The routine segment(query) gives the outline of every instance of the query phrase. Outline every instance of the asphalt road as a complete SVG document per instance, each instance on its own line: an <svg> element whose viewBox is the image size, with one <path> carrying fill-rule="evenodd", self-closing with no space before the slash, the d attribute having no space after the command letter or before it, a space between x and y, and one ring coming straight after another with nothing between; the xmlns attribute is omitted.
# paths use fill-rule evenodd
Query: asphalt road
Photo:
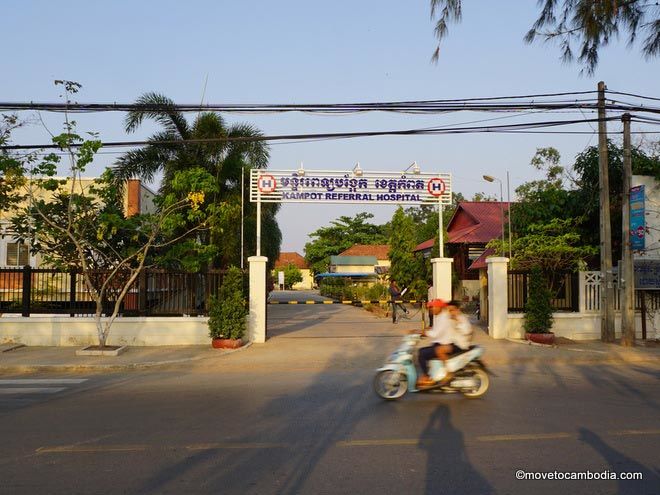
<svg viewBox="0 0 660 495"><path fill-rule="evenodd" d="M360 309L336 305L299 307L277 306L269 308L269 342L224 357L163 369L105 374L3 376L0 388L0 494L146 493L273 494L358 494L521 493L660 494L660 366L548 366L533 364L496 367L491 390L483 399L469 400L457 395L412 394L396 402L384 402L370 390L374 370L398 342L397 332ZM643 480L516 480L519 469L528 473L557 472L559 476L587 471L609 477L623 473L641 473ZM61 388L53 393L5 392L12 388Z"/></svg>

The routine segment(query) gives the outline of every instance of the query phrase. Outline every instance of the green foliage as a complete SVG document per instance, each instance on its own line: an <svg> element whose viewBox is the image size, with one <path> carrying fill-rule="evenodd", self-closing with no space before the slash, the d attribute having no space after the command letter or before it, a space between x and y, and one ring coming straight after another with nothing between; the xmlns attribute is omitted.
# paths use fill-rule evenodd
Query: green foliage
<svg viewBox="0 0 660 495"><path fill-rule="evenodd" d="M549 333L553 323L552 309L551 302L552 293L548 286L547 280L540 267L534 267L531 272L528 298L525 307L525 314L523 326L527 333Z"/></svg>
<svg viewBox="0 0 660 495"><path fill-rule="evenodd" d="M391 279L396 280L399 288L408 287L410 298L418 299L426 297L427 289L427 267L423 258L414 254L414 249L417 245L416 234L416 226L413 219L405 213L400 206L395 212L391 222L391 232L389 242L390 249L389 256L391 264L389 274Z"/></svg>
<svg viewBox="0 0 660 495"><path fill-rule="evenodd" d="M205 180L196 190L206 191L205 202L199 206L207 220L208 231L187 236L185 245L201 244L205 248L198 250L199 258L195 260L190 252L180 263L185 266L202 266L208 263L221 268L233 264L240 264L241 250L241 198L244 203L244 228L246 233L255 232L256 204L249 201L249 180L245 181L246 187L241 192L241 176L248 176L251 168L266 168L269 158L268 144L260 140L228 141L223 138L255 138L261 136L261 132L248 124L228 124L218 113L200 112L191 123L177 110L173 101L157 93L150 92L138 97L136 110L128 113L125 122L126 132L135 132L146 119L154 120L162 129L149 139L151 145L124 153L114 165L119 184L128 178L139 177L151 182L159 172L164 174L160 194L180 201L188 192L177 185L177 174L187 171L203 170L211 179L211 184ZM262 251L273 263L277 258L281 242L281 236L276 217L280 204L262 205ZM172 245L172 252L161 253L168 266L177 267L181 248ZM256 235L245 235L244 255L249 256L256 252ZM163 143L170 141L205 139L209 142L182 145ZM179 233L184 235L195 221L191 220L180 228Z"/></svg>
<svg viewBox="0 0 660 495"><path fill-rule="evenodd" d="M33 252L39 252L46 263L61 268L75 268L81 270L87 293L96 306L95 316L99 345L104 346L112 324L127 293L139 274L151 260L153 251L179 241L178 231L183 223L197 222L188 232L196 231L205 218L200 213L200 206L204 201L204 192L186 188L186 195L180 199L166 197L158 199L159 211L149 214L140 214L129 217L124 216L122 191L112 172L108 170L99 178L92 181L81 179L102 144L98 139L86 140L75 132L76 124L66 116L63 133L53 137L53 141L67 153L69 169L66 180L56 179L56 173L62 157L52 153L38 159L34 156L13 158L24 183L28 189L30 201L12 217L12 225L19 240L29 244ZM76 92L80 85L69 81L56 81L65 87L67 100L72 92ZM180 184L195 184L189 180L193 175L200 181L209 181L200 174L190 174L188 178L176 176ZM107 300L114 304L107 321L102 321L101 316L107 309Z"/></svg>
<svg viewBox="0 0 660 495"><path fill-rule="evenodd" d="M293 285L297 283L302 282L303 279L301 270L293 264L289 263L284 269L284 283L285 289L291 289Z"/></svg>
<svg viewBox="0 0 660 495"><path fill-rule="evenodd" d="M325 278L320 285L320 295L338 300L351 300L355 301L372 300L389 300L388 285L378 283L373 285L371 282L353 282L348 279L340 278Z"/></svg>
<svg viewBox="0 0 660 495"><path fill-rule="evenodd" d="M328 297L338 300L353 300L353 285L350 280L342 278L325 278L320 282L319 289L321 296Z"/></svg>
<svg viewBox="0 0 660 495"><path fill-rule="evenodd" d="M584 269L589 258L595 256L599 250L594 246L584 245L579 233L575 227L576 223L575 219L562 220L557 218L551 220L546 224L536 224L529 226L527 235L517 238L513 243L513 257L511 264L513 268L524 270L539 268L546 273L562 271ZM494 240L487 245L501 252L502 248L506 249L506 244L502 246L502 240Z"/></svg>
<svg viewBox="0 0 660 495"><path fill-rule="evenodd" d="M243 274L239 268L231 266L225 275L217 296L211 296L209 306L209 318L208 323L210 338L240 339L244 336L246 328L246 318L248 314L247 302L243 295Z"/></svg>
<svg viewBox="0 0 660 495"><path fill-rule="evenodd" d="M28 155L23 157L15 156L4 150L0 150L0 211L7 211L13 208L26 198L24 187L26 183L25 176L26 161L35 159L36 155ZM0 146L9 144L11 140L11 134L15 129L20 128L22 124L15 115L6 115L2 114L0 122Z"/></svg>
<svg viewBox="0 0 660 495"><path fill-rule="evenodd" d="M530 225L546 223L555 218L567 218L568 213L575 210L571 193L564 188L564 168L559 164L560 156L557 150L553 148L538 148L530 164L540 171L545 171L546 179L527 182L516 189L518 201L511 206L511 217L513 232L519 235L526 235Z"/></svg>
<svg viewBox="0 0 660 495"><path fill-rule="evenodd" d="M580 239L579 243L586 246L598 246L600 242L599 229L594 227L600 224L599 177L598 148L594 145L578 155L570 172L566 173L559 163L560 158L558 152L551 148L539 149L532 161L532 165L546 172L546 179L525 183L517 189L518 202L511 206L511 219L514 233L518 236L527 236L534 225L551 223L554 219L571 220L571 231L579 235ZM621 247L621 227L623 156L622 148L608 141L608 164L613 261L620 259ZM633 174L650 175L660 178L660 157L655 149L636 148L631 151ZM573 187L568 188L567 183Z"/></svg>
<svg viewBox="0 0 660 495"><path fill-rule="evenodd" d="M387 243L387 239L384 234L384 227L375 225L367 222L368 219L373 218L373 214L361 212L357 214L354 218L343 216L332 222L330 227L323 227L308 235L312 240L305 245L305 257L315 275L327 271L331 256L337 255L355 244L365 244L370 245Z"/></svg>
<svg viewBox="0 0 660 495"><path fill-rule="evenodd" d="M599 0L566 0L562 2L555 0L539 0L539 16L523 39L527 43L533 43L538 37L545 41L559 42L563 62L569 62L575 59L575 44L578 44L577 59L587 74L592 75L598 63L599 50L606 46L622 32L628 32L628 44L633 45L640 33L647 32L642 47L642 54L647 57L657 56L660 52L660 21L654 17L657 12L657 4L650 2ZM431 0L431 17L437 20L434 33L439 43L447 36L449 23L460 21L462 16L462 0ZM439 58L439 44L432 57L434 61Z"/></svg>

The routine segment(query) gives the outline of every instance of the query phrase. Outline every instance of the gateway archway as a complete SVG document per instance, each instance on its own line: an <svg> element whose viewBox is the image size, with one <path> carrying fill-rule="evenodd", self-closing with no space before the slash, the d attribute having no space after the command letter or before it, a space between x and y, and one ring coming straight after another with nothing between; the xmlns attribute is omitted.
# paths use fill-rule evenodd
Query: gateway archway
<svg viewBox="0 0 660 495"><path fill-rule="evenodd" d="M259 343L266 341L266 257L261 256L261 202L280 203L346 204L378 205L438 205L438 216L440 257L432 260L434 296L451 300L451 258L444 258L442 215L443 206L451 203L451 173L423 173L414 162L405 172L364 171L358 165L350 171L308 170L301 167L297 170L250 170L250 201L257 203L256 242L256 255L249 258L250 301L249 340Z"/></svg>

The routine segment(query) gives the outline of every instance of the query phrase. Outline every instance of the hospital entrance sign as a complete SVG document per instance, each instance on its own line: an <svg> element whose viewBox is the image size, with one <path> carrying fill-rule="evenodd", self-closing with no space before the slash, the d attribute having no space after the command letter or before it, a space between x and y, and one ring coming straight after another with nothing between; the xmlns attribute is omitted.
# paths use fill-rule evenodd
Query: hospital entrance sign
<svg viewBox="0 0 660 495"><path fill-rule="evenodd" d="M358 177L353 172L304 170L304 172L293 170L271 171L251 170L250 187L250 200L254 202L338 204L355 203L371 204L446 205L451 204L451 173L429 173L405 174L389 172L372 172L362 171Z"/></svg>
<svg viewBox="0 0 660 495"><path fill-rule="evenodd" d="M266 257L261 257L261 203L272 203L360 204L409 205L438 205L438 229L440 258L432 260L434 286L439 297L451 297L451 259L444 259L442 216L443 206L451 204L451 175L446 173L423 173L414 171L410 174L389 172L371 172L360 170L346 172L305 170L250 170L250 202L256 202L256 256L248 258L250 266L248 338L251 342L262 343L266 338Z"/></svg>

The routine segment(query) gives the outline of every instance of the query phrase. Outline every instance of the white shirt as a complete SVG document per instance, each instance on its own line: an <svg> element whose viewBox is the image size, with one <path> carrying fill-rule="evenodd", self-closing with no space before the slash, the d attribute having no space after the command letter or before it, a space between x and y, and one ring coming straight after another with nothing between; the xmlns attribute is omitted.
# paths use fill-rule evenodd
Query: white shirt
<svg viewBox="0 0 660 495"><path fill-rule="evenodd" d="M439 315L435 315L432 329L426 331L426 335L431 339L432 343L437 343L443 345L454 344L463 349L469 349L472 333L472 328L466 316L462 314L458 315L456 320L452 319L448 311L442 311Z"/></svg>

